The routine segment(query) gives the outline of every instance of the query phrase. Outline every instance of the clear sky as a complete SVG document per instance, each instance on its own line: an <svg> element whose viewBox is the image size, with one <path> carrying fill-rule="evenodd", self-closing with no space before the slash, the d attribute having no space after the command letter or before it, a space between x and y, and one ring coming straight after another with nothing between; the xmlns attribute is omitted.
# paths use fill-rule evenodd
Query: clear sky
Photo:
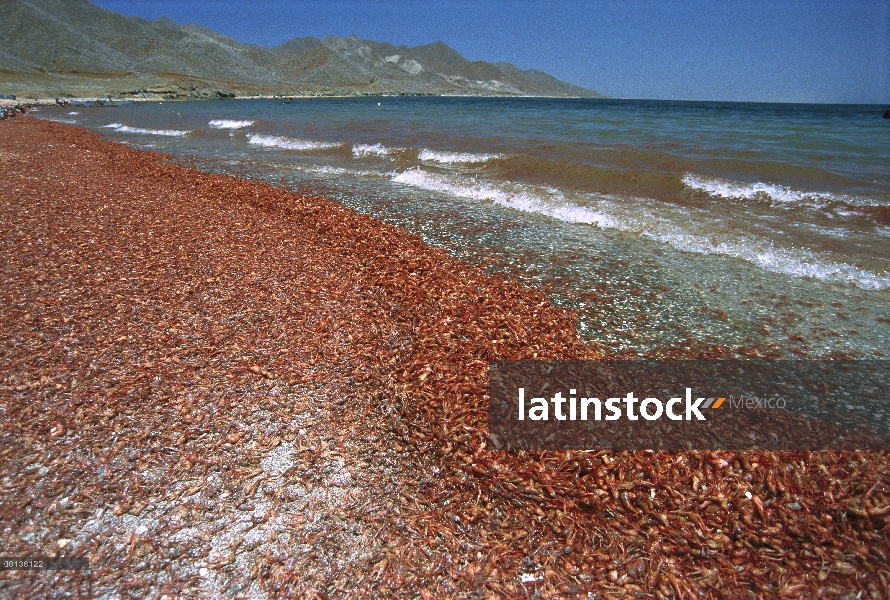
<svg viewBox="0 0 890 600"><path fill-rule="evenodd" d="M296 37L350 36L411 46L442 40L471 60L508 61L521 68L538 68L566 81L615 97L708 100L861 103L890 104L890 0L632 0L610 1L560 0L421 1L397 0L93 0L99 5L127 15L153 19L164 16L183 24L198 23L241 41L271 47Z"/></svg>

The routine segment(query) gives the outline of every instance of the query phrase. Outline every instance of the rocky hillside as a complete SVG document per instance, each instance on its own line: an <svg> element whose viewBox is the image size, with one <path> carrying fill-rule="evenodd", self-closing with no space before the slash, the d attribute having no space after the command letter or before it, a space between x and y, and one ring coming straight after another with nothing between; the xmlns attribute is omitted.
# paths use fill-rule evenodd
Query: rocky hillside
<svg viewBox="0 0 890 600"><path fill-rule="evenodd" d="M443 42L410 48L356 38L297 38L271 49L240 42L203 27L178 24L168 19L149 20L125 17L84 0L17 0L4 3L0 29L0 93L13 93L23 96L80 96L104 94L176 98L264 94L371 95L386 94L460 94L487 95L598 96L595 92L566 83L537 70L522 70L510 64L467 60Z"/></svg>

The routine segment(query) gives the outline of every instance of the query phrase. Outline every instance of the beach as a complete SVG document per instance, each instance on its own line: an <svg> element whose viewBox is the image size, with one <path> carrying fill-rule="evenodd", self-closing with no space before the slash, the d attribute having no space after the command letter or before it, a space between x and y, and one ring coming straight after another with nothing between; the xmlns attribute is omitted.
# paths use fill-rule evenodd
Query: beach
<svg viewBox="0 0 890 600"><path fill-rule="evenodd" d="M5 555L88 555L91 569L83 572L0 572L0 592L13 598L61 595L149 597L188 595L227 597L423 596L662 597L886 597L890 576L887 530L890 458L886 452L510 452L492 449L486 428L488 360L594 360L608 354L592 330L580 336L576 314L556 306L545 292L460 260L411 233L313 193L188 168L168 155L118 144L78 127L22 116L0 123L0 246L4 282L0 292L0 454L4 467L0 499Z"/></svg>

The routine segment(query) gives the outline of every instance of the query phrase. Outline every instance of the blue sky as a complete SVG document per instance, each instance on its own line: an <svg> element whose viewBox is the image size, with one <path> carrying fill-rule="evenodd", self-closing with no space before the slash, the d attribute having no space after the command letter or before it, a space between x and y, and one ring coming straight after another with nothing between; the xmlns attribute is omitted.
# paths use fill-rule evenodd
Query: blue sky
<svg viewBox="0 0 890 600"><path fill-rule="evenodd" d="M374 0L95 0L98 5L129 15L154 19L164 15L178 22L200 24L244 42L273 46L298 36L357 35L361 38L412 46L442 40L471 60L508 61L522 68L539 68L561 79L616 97L709 100L797 102L890 103L890 0L770 0L693 0L555 1L545 0L441 1Z"/></svg>

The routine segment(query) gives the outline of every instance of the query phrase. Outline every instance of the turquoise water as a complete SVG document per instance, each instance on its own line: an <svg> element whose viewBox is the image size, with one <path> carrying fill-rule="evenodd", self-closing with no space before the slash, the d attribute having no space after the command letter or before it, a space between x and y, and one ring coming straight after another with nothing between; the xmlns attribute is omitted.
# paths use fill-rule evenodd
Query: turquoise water
<svg viewBox="0 0 890 600"><path fill-rule="evenodd" d="M113 140L173 154L189 165L324 193L357 210L420 234L426 241L468 261L545 290L556 303L577 311L580 334L617 352L646 353L721 345L736 354L777 352L790 356L883 356L890 339L890 121L881 118L883 107L712 103L586 99L397 98L325 99L133 104L114 108L44 108L34 115L92 128Z"/></svg>

